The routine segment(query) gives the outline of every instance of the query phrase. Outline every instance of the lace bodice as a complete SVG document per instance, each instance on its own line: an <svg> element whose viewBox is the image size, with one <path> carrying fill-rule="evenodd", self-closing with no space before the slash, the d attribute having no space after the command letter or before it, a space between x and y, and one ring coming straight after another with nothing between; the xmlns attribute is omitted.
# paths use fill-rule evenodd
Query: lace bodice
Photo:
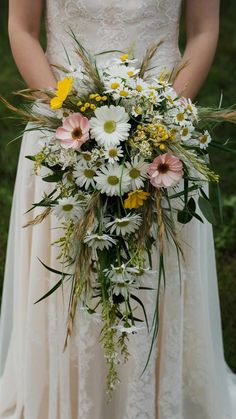
<svg viewBox="0 0 236 419"><path fill-rule="evenodd" d="M118 49L124 51L131 47L133 47L136 58L141 58L149 45L158 41L162 41L153 64L160 68L167 67L171 70L179 58L178 39L178 31L181 0L120 0L116 3L111 0L47 0L47 15L46 13L48 43L47 54L52 63L66 63L66 56L64 48L69 52L70 58L73 53L73 42L68 32L71 28L85 47L96 53L113 49Z"/></svg>

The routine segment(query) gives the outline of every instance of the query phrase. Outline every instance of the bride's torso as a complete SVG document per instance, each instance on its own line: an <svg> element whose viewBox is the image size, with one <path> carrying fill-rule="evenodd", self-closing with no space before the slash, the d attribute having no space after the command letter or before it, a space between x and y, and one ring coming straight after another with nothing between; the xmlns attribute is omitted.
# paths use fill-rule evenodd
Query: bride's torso
<svg viewBox="0 0 236 419"><path fill-rule="evenodd" d="M179 58L178 37L181 0L121 0L117 1L111 0L47 0L46 18L47 36L47 53L49 60L53 63L58 63L62 64L66 62L66 55L64 49L73 57L73 42L69 34L71 28L86 48L95 53L113 49L126 50L131 46L133 46L136 58L141 58L149 45L155 42L163 41L157 52L154 64L161 68L164 66L171 68L175 65Z"/></svg>

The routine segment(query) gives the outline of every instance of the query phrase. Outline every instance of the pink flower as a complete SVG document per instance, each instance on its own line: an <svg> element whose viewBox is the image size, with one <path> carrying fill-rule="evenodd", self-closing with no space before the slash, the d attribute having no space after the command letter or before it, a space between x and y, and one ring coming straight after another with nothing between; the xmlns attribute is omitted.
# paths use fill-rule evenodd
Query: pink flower
<svg viewBox="0 0 236 419"><path fill-rule="evenodd" d="M57 128L56 133L56 138L60 140L62 147L67 149L70 148L79 149L82 144L88 140L89 136L89 123L88 119L79 113L75 113L65 118L62 127Z"/></svg>
<svg viewBox="0 0 236 419"><path fill-rule="evenodd" d="M152 185L157 188L163 187L166 188L171 186L175 184L183 175L183 165L181 161L176 157L170 153L167 153L160 155L154 159L154 160L150 165L148 171L149 178Z"/></svg>

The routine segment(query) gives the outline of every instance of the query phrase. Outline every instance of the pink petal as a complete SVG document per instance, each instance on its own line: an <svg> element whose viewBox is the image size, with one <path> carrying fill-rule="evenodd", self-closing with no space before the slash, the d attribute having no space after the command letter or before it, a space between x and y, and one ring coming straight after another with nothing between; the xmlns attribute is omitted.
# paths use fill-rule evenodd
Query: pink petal
<svg viewBox="0 0 236 419"><path fill-rule="evenodd" d="M61 146L66 149L68 149L73 147L73 142L75 141L71 140L73 141L61 141Z"/></svg>
<svg viewBox="0 0 236 419"><path fill-rule="evenodd" d="M57 128L56 133L56 138L60 140L71 140L72 138L71 133L67 131L67 130L62 127L58 127L60 128Z"/></svg>

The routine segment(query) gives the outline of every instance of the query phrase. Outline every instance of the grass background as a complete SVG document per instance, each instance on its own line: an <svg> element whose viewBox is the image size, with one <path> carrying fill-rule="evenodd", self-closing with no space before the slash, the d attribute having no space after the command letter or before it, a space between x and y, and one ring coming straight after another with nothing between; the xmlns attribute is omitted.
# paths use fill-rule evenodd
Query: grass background
<svg viewBox="0 0 236 419"><path fill-rule="evenodd" d="M221 176L220 186L224 208L224 224L219 221L214 228L218 273L225 352L226 359L231 368L236 372L236 260L235 256L236 250L236 190L235 186L236 172L236 155L214 151L211 155L212 163ZM223 94L223 105L228 106L236 102L235 82L236 66L236 46L235 23L233 16L236 16L236 0L221 0L221 23L219 44L214 64L207 80L198 98L199 103L205 105L217 105L222 91ZM5 255L7 239L9 219L18 156L21 140L8 144L19 132L21 128L17 126L13 120L6 118L10 114L0 103L0 142L1 146L0 163L0 206L1 210L0 223L0 296L3 280ZM7 34L7 0L2 0L0 20L0 54L1 58L0 79L0 94L12 100L16 105L19 100L15 97L9 97L11 92L23 87L23 84L14 64L10 51ZM216 129L216 137L223 140L230 139L232 147L236 148L236 126L222 125ZM212 194L217 214L217 207L216 192L212 190ZM182 23L181 34L181 45L184 45L184 28Z"/></svg>

